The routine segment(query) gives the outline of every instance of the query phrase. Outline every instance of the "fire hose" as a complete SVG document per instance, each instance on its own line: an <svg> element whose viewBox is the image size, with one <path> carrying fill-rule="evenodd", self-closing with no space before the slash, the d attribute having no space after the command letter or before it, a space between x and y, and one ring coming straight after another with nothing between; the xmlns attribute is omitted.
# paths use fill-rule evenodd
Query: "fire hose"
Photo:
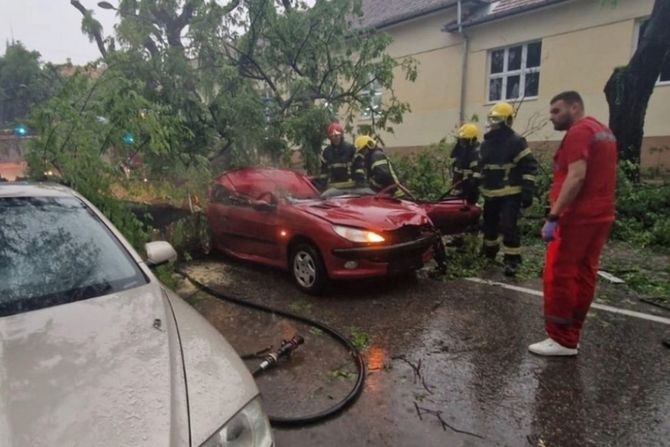
<svg viewBox="0 0 670 447"><path fill-rule="evenodd" d="M205 285L193 278L187 273L179 268L175 271L186 278L200 290L214 297L239 305L259 310L294 320L315 327L331 336L346 348L357 368L357 377L354 386L344 398L326 410L300 417L285 417L269 415L269 419L273 426L282 427L294 427L308 425L323 421L339 414L355 402L363 390L365 374L365 364L362 356L353 344L343 335L333 328L325 324L306 317L224 294ZM276 352L265 355L261 364L252 371L252 375L256 376L262 372L277 364L279 359L290 355L304 340L301 336L297 335L290 340L284 341Z"/></svg>

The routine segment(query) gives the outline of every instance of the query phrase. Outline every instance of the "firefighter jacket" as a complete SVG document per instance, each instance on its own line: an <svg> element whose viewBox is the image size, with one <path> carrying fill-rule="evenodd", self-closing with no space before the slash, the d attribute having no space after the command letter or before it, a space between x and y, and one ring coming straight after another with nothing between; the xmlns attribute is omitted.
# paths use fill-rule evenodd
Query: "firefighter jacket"
<svg viewBox="0 0 670 447"><path fill-rule="evenodd" d="M537 170L537 163L530 150L525 139L506 126L502 126L485 134L483 142L480 147L479 171L480 175L480 193L486 198L502 197L520 194L524 203L531 203L535 187L535 178Z"/></svg>
<svg viewBox="0 0 670 447"><path fill-rule="evenodd" d="M463 144L458 141L452 150L450 157L450 161L452 177L453 193L454 195L465 198L469 203L473 204L477 202L479 194L479 144L475 143L471 145Z"/></svg>
<svg viewBox="0 0 670 447"><path fill-rule="evenodd" d="M352 163L356 151L354 146L343 141L339 146L328 145L323 151L320 158L321 164L321 174L318 179L321 189L332 188L350 188L354 186L352 171Z"/></svg>
<svg viewBox="0 0 670 447"><path fill-rule="evenodd" d="M371 149L364 149L356 154L354 161L354 178L358 186L364 183L366 176L371 190L380 191L391 185L400 183L392 165L389 159L381 148L377 147Z"/></svg>

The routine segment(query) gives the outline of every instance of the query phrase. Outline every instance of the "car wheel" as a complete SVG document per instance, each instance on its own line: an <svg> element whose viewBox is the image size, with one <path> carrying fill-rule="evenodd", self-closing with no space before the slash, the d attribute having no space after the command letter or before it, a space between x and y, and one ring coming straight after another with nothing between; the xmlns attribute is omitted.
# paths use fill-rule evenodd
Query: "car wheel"
<svg viewBox="0 0 670 447"><path fill-rule="evenodd" d="M290 260L291 272L294 280L298 287L305 292L311 294L316 295L322 292L328 280L326 271L320 255L317 249L312 244L299 244L292 252Z"/></svg>

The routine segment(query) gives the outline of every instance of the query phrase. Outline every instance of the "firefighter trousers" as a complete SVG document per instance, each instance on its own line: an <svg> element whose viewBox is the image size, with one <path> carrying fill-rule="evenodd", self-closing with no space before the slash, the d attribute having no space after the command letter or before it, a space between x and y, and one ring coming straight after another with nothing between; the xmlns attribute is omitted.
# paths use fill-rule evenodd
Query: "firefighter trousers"
<svg viewBox="0 0 670 447"><path fill-rule="evenodd" d="M555 239L548 244L544 273L544 310L546 331L550 338L568 348L576 348L579 342L581 330L593 299L600 255L609 235L612 222L569 225L559 224Z"/></svg>
<svg viewBox="0 0 670 447"><path fill-rule="evenodd" d="M505 263L518 265L521 261L521 244L520 231L518 225L518 220L521 208L521 194L515 194L515 195L491 198L485 198L483 212L483 230L484 238L482 252L485 256L494 259L500 248L500 242L499 235L502 234L502 239L504 259Z"/></svg>

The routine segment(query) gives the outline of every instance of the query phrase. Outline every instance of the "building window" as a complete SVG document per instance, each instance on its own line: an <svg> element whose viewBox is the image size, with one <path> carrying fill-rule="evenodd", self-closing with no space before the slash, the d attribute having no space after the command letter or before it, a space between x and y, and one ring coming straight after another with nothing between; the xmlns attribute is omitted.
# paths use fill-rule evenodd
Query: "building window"
<svg viewBox="0 0 670 447"><path fill-rule="evenodd" d="M661 72L659 77L658 84L670 84L670 57L666 51L666 55L662 65ZM637 35L635 41L635 51L639 45L639 44L648 24L648 19L645 19L638 21L637 31Z"/></svg>
<svg viewBox="0 0 670 447"><path fill-rule="evenodd" d="M372 119L373 115L377 115L381 111L382 105L382 100L383 88L379 81L375 80L370 85L369 89L368 89L362 93L362 96L366 98L370 98L370 106L363 109L361 113L361 119L365 120Z"/></svg>
<svg viewBox="0 0 670 447"><path fill-rule="evenodd" d="M489 51L488 101L493 102L503 100L516 100L537 97L539 90L541 55L542 41L528 43Z"/></svg>

